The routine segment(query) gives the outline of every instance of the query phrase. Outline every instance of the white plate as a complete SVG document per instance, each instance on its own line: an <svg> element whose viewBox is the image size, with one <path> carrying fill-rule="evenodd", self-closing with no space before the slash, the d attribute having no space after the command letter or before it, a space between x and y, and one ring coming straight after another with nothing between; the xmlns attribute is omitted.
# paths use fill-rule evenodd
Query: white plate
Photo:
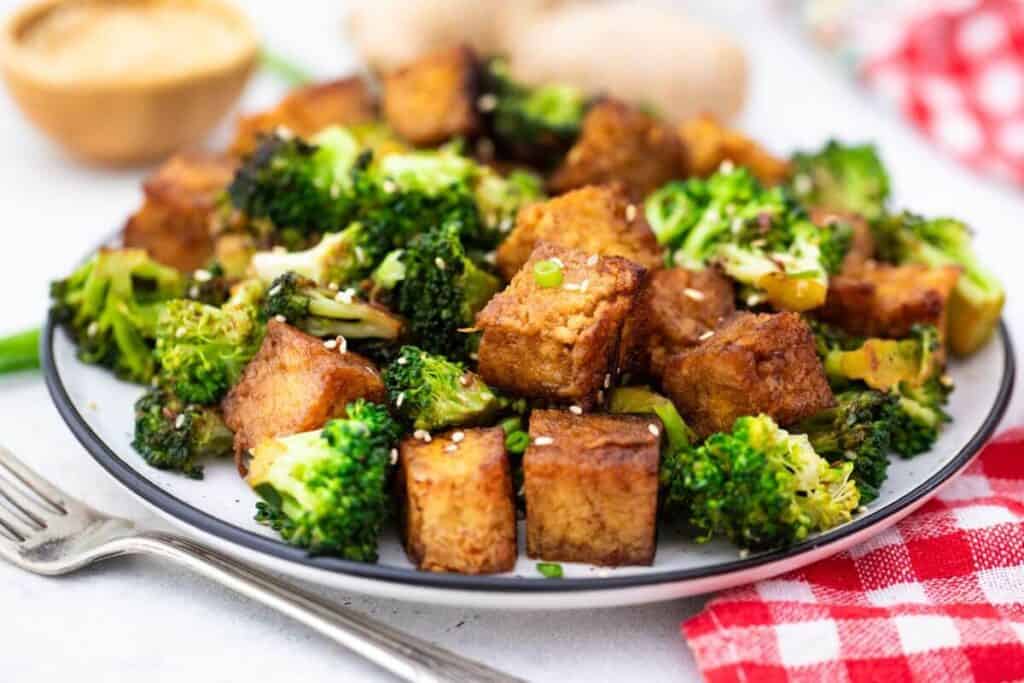
<svg viewBox="0 0 1024 683"><path fill-rule="evenodd" d="M73 344L50 320L44 333L43 361L47 383L57 408L79 441L111 475L170 522L213 546L264 567L338 589L414 601L475 607L560 609L620 605L659 601L721 589L791 571L844 549L892 525L927 500L968 463L996 427L1010 398L1014 375L1014 357L1005 327L990 344L966 361L953 363L949 371L957 384L948 409L955 419L944 431L933 450L911 460L894 459L880 496L852 522L789 548L740 558L735 547L719 542L701 545L680 540L668 531L661 534L654 566L603 569L563 562L566 578L559 580L543 579L522 550L523 530L520 526L520 555L514 573L481 577L416 572L408 561L393 529L382 538L379 564L365 564L324 557L313 557L278 540L272 531L252 521L256 497L240 478L231 461L207 463L205 480L196 481L148 467L132 448L133 404L143 389L116 380L109 372L77 361Z"/></svg>

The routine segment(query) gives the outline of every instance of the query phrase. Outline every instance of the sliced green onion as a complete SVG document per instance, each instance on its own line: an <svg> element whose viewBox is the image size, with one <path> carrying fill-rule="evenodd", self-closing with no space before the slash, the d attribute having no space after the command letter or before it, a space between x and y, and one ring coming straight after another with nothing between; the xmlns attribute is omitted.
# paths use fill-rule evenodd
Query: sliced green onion
<svg viewBox="0 0 1024 683"><path fill-rule="evenodd" d="M559 287L563 281L563 274L561 264L551 259L539 261L534 265L534 278L537 284L543 288L550 288Z"/></svg>
<svg viewBox="0 0 1024 683"><path fill-rule="evenodd" d="M40 364L39 354L40 332L37 328L0 339L0 374L30 369L38 368Z"/></svg>
<svg viewBox="0 0 1024 683"><path fill-rule="evenodd" d="M542 563L537 563L536 568L538 572L548 579L558 579L563 577L563 569L561 564L541 562Z"/></svg>
<svg viewBox="0 0 1024 683"><path fill-rule="evenodd" d="M262 67L290 86L299 86L308 84L313 81L313 76L305 69L291 62L282 56L263 48L261 55Z"/></svg>
<svg viewBox="0 0 1024 683"><path fill-rule="evenodd" d="M514 431L506 436L505 445L508 452L516 455L524 453L529 444L529 436L527 432L521 431Z"/></svg>
<svg viewBox="0 0 1024 683"><path fill-rule="evenodd" d="M813 270L807 270L790 273L786 273L786 277L790 279L810 279L815 278L821 275L821 271L812 269Z"/></svg>
<svg viewBox="0 0 1024 683"><path fill-rule="evenodd" d="M512 416L504 419L498 424L504 431L507 436L515 432L522 430L522 421L520 417L516 416Z"/></svg>

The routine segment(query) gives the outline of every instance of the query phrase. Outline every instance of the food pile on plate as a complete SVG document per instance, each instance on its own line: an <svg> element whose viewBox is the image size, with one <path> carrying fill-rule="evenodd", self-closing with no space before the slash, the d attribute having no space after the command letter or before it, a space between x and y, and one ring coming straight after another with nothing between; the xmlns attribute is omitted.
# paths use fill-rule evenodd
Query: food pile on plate
<svg viewBox="0 0 1024 683"><path fill-rule="evenodd" d="M397 516L409 558L422 570L473 574L509 571L517 558L517 517L525 517L526 553L532 558L613 566L652 564L658 533L731 540L744 551L778 548L849 521L880 493L891 454L909 458L930 449L947 420L948 355L973 353L994 334L1004 297L1001 285L974 259L968 227L953 218L928 218L890 208L888 175L872 146L835 143L784 160L711 117L669 122L641 104L556 83L529 85L512 77L505 62L459 47L428 54L371 84L357 77L300 88L268 111L242 118L231 150L221 156L178 156L145 182L145 202L125 225L123 249L105 249L53 287L53 313L77 344L80 358L149 388L136 404L134 447L148 464L199 479L204 462L230 457L260 499L255 515L287 541L315 553L372 563L385 521Z"/></svg>

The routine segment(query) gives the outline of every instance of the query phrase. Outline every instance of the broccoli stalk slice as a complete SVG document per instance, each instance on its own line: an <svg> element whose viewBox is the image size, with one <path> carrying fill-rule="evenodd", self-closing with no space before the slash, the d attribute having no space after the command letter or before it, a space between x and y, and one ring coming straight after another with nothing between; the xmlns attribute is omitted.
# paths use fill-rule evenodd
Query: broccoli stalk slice
<svg viewBox="0 0 1024 683"><path fill-rule="evenodd" d="M385 369L384 378L391 405L416 429L435 430L443 427L486 423L494 417L502 406L502 402L493 390L477 375L460 364L413 346L403 346L395 360Z"/></svg>
<svg viewBox="0 0 1024 683"><path fill-rule="evenodd" d="M173 392L164 387L155 387L145 394L135 403L135 425L132 445L148 464L159 469L176 471L190 478L199 479L203 478L203 468L199 461L207 458L220 457L230 454L233 446L233 435L214 408L184 404Z"/></svg>
<svg viewBox="0 0 1024 683"><path fill-rule="evenodd" d="M384 309L355 299L352 291L338 292L317 286L313 281L289 272L274 280L268 289L263 309L263 317L268 319L279 315L309 334L320 337L339 336L355 338L397 339L402 330L402 321Z"/></svg>
<svg viewBox="0 0 1024 683"><path fill-rule="evenodd" d="M329 554L356 561L376 562L378 539L391 502L386 488L391 450L401 432L384 407L358 400L346 407L347 418L332 420L321 430L266 440L257 446L246 481L264 501L257 504L256 520L277 530L284 540L316 554Z"/></svg>
<svg viewBox="0 0 1024 683"><path fill-rule="evenodd" d="M792 159L794 172L789 185L796 197L807 206L818 206L835 211L858 214L871 221L883 214L890 191L890 186L888 174L873 145L847 145L831 139L819 151L796 153Z"/></svg>
<svg viewBox="0 0 1024 683"><path fill-rule="evenodd" d="M654 414L661 420L666 436L668 449L672 452L688 447L697 441L697 437L685 422L672 402L667 398L653 391L649 387L635 386L633 387L617 387L611 392L609 402L609 412L616 413Z"/></svg>
<svg viewBox="0 0 1024 683"><path fill-rule="evenodd" d="M834 348L828 350L824 357L824 365L827 375L833 380L860 380L873 389L887 391L904 384L920 386L936 373L940 363L936 356L940 347L938 333L934 326L920 325L913 328L910 337L898 340L874 338L867 339L857 348L849 350Z"/></svg>

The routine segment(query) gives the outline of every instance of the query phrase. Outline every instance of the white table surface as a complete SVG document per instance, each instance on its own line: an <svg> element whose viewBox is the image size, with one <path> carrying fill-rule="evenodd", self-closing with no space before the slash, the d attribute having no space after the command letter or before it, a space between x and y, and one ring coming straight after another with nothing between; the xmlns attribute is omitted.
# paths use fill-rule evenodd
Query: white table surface
<svg viewBox="0 0 1024 683"><path fill-rule="evenodd" d="M390 677L277 614L158 561L131 558L62 579L38 578L0 564L2 680L8 681L246 681L387 681ZM741 124L780 152L818 144L831 135L878 141L891 170L898 201L925 213L947 213L968 219L978 232L978 247L1014 293L1022 291L1021 232L1024 198L1020 191L974 176L938 154L883 108L848 83L829 62L753 0L694 3L694 10L732 28L749 48L753 90ZM703 598L658 605L585 612L507 613L441 608L345 595L330 596L393 625L529 679L538 681L697 680L693 659L679 635L679 621L699 611ZM38 324L46 306L48 281L64 273L139 202L138 182L146 169L99 172L71 163L24 122L5 93L0 96L0 208L6 247L0 248L0 287L3 312L0 334ZM154 524L160 523L101 470L75 441L58 416L38 375L0 379L0 440L74 494L107 511ZM245 4L271 46L327 76L348 71L356 62L340 35L345 2L249 0ZM245 99L251 106L271 102L280 90L265 77L254 83ZM1024 297L1010 295L1006 315L1018 339L1024 339ZM1019 422L1024 408L1016 396L1006 422ZM20 2L0 0L0 14L7 14Z"/></svg>

